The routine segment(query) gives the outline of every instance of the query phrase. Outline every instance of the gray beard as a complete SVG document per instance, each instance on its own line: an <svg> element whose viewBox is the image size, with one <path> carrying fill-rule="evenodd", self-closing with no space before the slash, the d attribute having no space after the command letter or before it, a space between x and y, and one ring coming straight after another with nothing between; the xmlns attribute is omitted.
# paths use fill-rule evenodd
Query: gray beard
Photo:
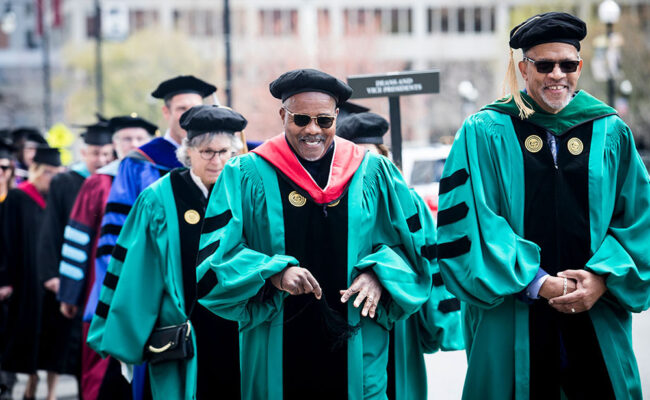
<svg viewBox="0 0 650 400"><path fill-rule="evenodd" d="M556 111L560 111L564 108L571 102L573 98L573 94L568 96L560 102L554 101L556 102L550 102L546 97L544 93L541 94L543 102L548 106L548 107Z"/></svg>

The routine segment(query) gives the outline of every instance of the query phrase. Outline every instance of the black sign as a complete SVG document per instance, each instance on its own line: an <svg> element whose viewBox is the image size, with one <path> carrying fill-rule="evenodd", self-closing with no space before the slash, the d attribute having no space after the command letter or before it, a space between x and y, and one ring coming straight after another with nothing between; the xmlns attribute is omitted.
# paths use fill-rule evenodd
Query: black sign
<svg viewBox="0 0 650 400"><path fill-rule="evenodd" d="M353 91L352 98L391 97L420 94L435 93L439 93L439 70L417 71L411 71L403 72L387 73L379 75L360 75L348 77L348 84L352 87Z"/></svg>

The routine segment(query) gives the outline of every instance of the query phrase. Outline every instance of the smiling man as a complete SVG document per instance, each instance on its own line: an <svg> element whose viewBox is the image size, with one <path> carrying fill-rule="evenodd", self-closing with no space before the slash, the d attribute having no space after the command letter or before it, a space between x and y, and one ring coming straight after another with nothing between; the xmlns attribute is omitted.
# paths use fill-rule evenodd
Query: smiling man
<svg viewBox="0 0 650 400"><path fill-rule="evenodd" d="M440 182L440 208L438 226L438 253L441 272L447 288L465 302L464 316L468 369L463 397L467 399L558 399L562 398L641 399L639 375L631 343L631 312L640 312L650 307L650 255L646 249L650 234L650 187L648 175L634 145L633 134L614 110L577 87L583 64L579 54L580 42L586 35L585 23L571 14L551 12L531 17L510 31L510 47L524 52L518 68L526 84L526 91L517 91L514 60L511 60L508 79L513 94L486 107L467 119L457 135Z"/></svg>
<svg viewBox="0 0 650 400"><path fill-rule="evenodd" d="M355 399L386 398L389 330L395 321L413 314L428 297L432 285L430 261L421 254L425 247L424 219L399 172L387 159L373 154L335 135L338 108L351 94L351 88L336 78L318 70L303 69L287 72L270 84L271 94L283 102L278 112L286 132L269 140L249 154L235 158L226 164L210 197L199 251L198 294L201 304L222 317L239 322L241 363L242 399L299 399L308 398Z"/></svg>

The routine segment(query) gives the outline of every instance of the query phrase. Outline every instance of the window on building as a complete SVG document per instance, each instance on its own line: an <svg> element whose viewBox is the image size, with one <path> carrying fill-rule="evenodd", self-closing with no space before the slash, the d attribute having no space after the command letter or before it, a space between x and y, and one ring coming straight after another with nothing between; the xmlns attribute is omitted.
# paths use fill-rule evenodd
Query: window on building
<svg viewBox="0 0 650 400"><path fill-rule="evenodd" d="M318 34L322 37L331 35L331 22L329 9L319 9L317 13Z"/></svg>
<svg viewBox="0 0 650 400"><path fill-rule="evenodd" d="M195 37L210 37L219 34L222 30L222 25L219 13L213 10L196 10L174 10L174 25L176 29Z"/></svg>
<svg viewBox="0 0 650 400"><path fill-rule="evenodd" d="M6 34L1 30L0 31L0 49L5 49L9 47L9 36Z"/></svg>
<svg viewBox="0 0 650 400"><path fill-rule="evenodd" d="M447 8L442 8L440 11L440 32L449 32L449 9Z"/></svg>
<svg viewBox="0 0 650 400"><path fill-rule="evenodd" d="M136 31L148 28L157 24L158 22L158 10L153 10L131 9L129 12L129 23L130 31Z"/></svg>
<svg viewBox="0 0 650 400"><path fill-rule="evenodd" d="M393 8L389 9L347 9L343 10L344 34L348 35L371 34L381 33L382 34L403 34L412 33L412 10L405 8Z"/></svg>
<svg viewBox="0 0 650 400"><path fill-rule="evenodd" d="M478 33L483 32L495 32L495 7L479 7L451 9L443 7L441 8L429 8L427 14L427 31L430 33L474 32Z"/></svg>
<svg viewBox="0 0 650 400"><path fill-rule="evenodd" d="M243 36L247 33L246 26L247 26L246 19L247 16L245 11L241 9L235 9L231 11L231 32L236 35Z"/></svg>
<svg viewBox="0 0 650 400"><path fill-rule="evenodd" d="M482 9L478 7L474 9L474 13L473 17L474 21L474 27L473 25L474 32L482 32L483 30L483 25L482 20L483 16Z"/></svg>
<svg viewBox="0 0 650 400"><path fill-rule="evenodd" d="M495 32L496 28L496 12L495 7L491 7L490 10L490 24L489 31L491 32Z"/></svg>
<svg viewBox="0 0 650 400"><path fill-rule="evenodd" d="M87 15L86 18L86 34L87 38L94 38L96 35L96 19L94 14L92 15Z"/></svg>
<svg viewBox="0 0 650 400"><path fill-rule="evenodd" d="M259 10L260 34L264 36L280 36L293 35L297 34L297 10L292 9Z"/></svg>
<svg viewBox="0 0 650 400"><path fill-rule="evenodd" d="M35 49L40 47L40 36L38 35L37 34L35 30L32 29L25 31L27 48L31 49Z"/></svg>
<svg viewBox="0 0 650 400"><path fill-rule="evenodd" d="M465 8L459 8L457 11L457 31L462 33L466 31L465 20Z"/></svg>

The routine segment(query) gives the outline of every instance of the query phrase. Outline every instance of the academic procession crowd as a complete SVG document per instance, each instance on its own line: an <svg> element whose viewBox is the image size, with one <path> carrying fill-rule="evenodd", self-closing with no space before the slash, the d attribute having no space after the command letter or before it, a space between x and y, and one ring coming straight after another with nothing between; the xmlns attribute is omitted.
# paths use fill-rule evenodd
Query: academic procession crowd
<svg viewBox="0 0 650 400"><path fill-rule="evenodd" d="M511 56L507 79L511 94L486 106L466 120L458 132L440 182L439 214L436 222L420 197L409 189L381 140L389 125L381 116L367 112L343 116L353 89L339 79L313 68L288 71L269 84L271 95L278 99L284 132L256 147L242 138L247 119L233 109L203 103L217 88L191 75L162 81L151 95L163 101L162 112L168 125L164 136L150 140L157 127L137 116L117 116L86 127L81 163L62 171L59 154L34 130L13 130L13 144L1 144L2 254L0 293L2 304L1 366L5 388L11 385L11 372L31 374L23 398L34 398L38 370L48 370L48 398L54 399L57 373L75 374L82 399L426 399L428 382L422 353L466 349L469 364L462 397L469 399L642 399L640 379L631 343L631 314L650 307L650 184L648 174L636 150L632 133L613 109L576 87L583 65L578 52L587 29L583 21L567 13L546 13L529 18L510 31L510 48L524 50L518 65ZM516 67L527 87L517 89Z"/></svg>

